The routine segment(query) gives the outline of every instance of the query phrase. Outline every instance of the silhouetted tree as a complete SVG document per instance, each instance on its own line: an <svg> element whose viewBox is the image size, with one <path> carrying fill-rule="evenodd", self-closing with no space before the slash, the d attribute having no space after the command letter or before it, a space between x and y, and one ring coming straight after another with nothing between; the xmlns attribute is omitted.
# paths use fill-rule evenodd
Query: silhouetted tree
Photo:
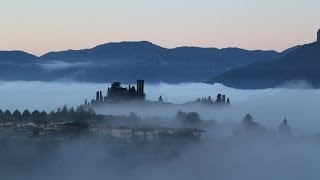
<svg viewBox="0 0 320 180"><path fill-rule="evenodd" d="M75 119L74 121L79 122L86 122L87 119L88 121L88 117L86 111L86 110L83 106L79 106L76 110Z"/></svg>
<svg viewBox="0 0 320 180"><path fill-rule="evenodd" d="M6 110L3 115L4 119L5 118L11 119L12 118L12 114L10 110Z"/></svg>
<svg viewBox="0 0 320 180"><path fill-rule="evenodd" d="M201 122L200 118L199 117L198 113L194 112L191 112L187 114L186 119L187 123L193 125Z"/></svg>
<svg viewBox="0 0 320 180"><path fill-rule="evenodd" d="M221 94L218 94L217 97L216 101L217 103L221 103L222 99L222 98Z"/></svg>
<svg viewBox="0 0 320 180"><path fill-rule="evenodd" d="M75 111L73 107L71 107L69 111L68 117L73 120L75 117L76 112Z"/></svg>
<svg viewBox="0 0 320 180"><path fill-rule="evenodd" d="M31 114L29 111L30 110L24 110L22 114L22 120L25 121L26 121L30 118Z"/></svg>
<svg viewBox="0 0 320 180"><path fill-rule="evenodd" d="M47 117L47 113L44 111L43 110L40 114L39 119L41 120L45 120Z"/></svg>
<svg viewBox="0 0 320 180"><path fill-rule="evenodd" d="M0 118L3 117L3 112L0 108Z"/></svg>
<svg viewBox="0 0 320 180"><path fill-rule="evenodd" d="M22 115L20 111L19 110L15 110L13 113L13 118L18 121L20 121L22 119Z"/></svg>
<svg viewBox="0 0 320 180"><path fill-rule="evenodd" d="M226 96L224 95L222 95L222 103L226 103Z"/></svg>
<svg viewBox="0 0 320 180"><path fill-rule="evenodd" d="M249 114L248 114L243 118L242 122L242 126L246 132L255 133L260 133L258 134L265 133L267 132L267 129L262 125L254 121L252 116Z"/></svg>
<svg viewBox="0 0 320 180"><path fill-rule="evenodd" d="M225 103L230 104L230 100L231 99L227 98L227 102Z"/></svg>
<svg viewBox="0 0 320 180"><path fill-rule="evenodd" d="M246 129L256 128L257 127L257 123L253 121L253 118L251 114L245 114L247 115L243 118L242 122L242 126Z"/></svg>
<svg viewBox="0 0 320 180"><path fill-rule="evenodd" d="M158 101L161 102L163 102L162 96L160 96Z"/></svg>
<svg viewBox="0 0 320 180"><path fill-rule="evenodd" d="M186 112L183 112L179 110L177 113L175 118L179 121L184 122L186 120L187 114Z"/></svg>
<svg viewBox="0 0 320 180"><path fill-rule="evenodd" d="M34 120L40 120L40 112L38 110L34 110L31 114L31 119Z"/></svg>
<svg viewBox="0 0 320 180"><path fill-rule="evenodd" d="M56 120L55 112L53 111L51 111L47 116L47 120L49 121L53 121Z"/></svg>
<svg viewBox="0 0 320 180"><path fill-rule="evenodd" d="M67 117L68 113L68 109L67 105L64 105L61 111L61 116L63 117Z"/></svg>
<svg viewBox="0 0 320 180"><path fill-rule="evenodd" d="M283 121L279 127L279 133L282 135L291 135L291 132L290 125L289 125L287 120L286 119L285 117Z"/></svg>
<svg viewBox="0 0 320 180"><path fill-rule="evenodd" d="M119 82L114 82L113 84L112 82L111 88L113 89L117 89L121 87L121 83Z"/></svg>

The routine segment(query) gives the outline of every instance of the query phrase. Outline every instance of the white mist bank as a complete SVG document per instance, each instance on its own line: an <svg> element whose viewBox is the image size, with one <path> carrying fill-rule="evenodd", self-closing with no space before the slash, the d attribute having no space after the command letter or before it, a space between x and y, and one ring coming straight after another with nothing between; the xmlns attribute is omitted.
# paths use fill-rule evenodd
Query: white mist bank
<svg viewBox="0 0 320 180"><path fill-rule="evenodd" d="M242 90L226 87L220 84L211 85L199 83L186 83L174 85L162 83L154 85L146 85L145 90L148 100L157 100L160 94L166 102L179 103L179 104L195 100L200 97L206 97L211 96L213 99L219 93L225 94L231 101L232 105L227 108L186 108L181 110L192 111L198 111L202 119L212 119L223 122L227 121L234 122L240 122L242 117L247 113L251 113L256 121L275 129L286 116L293 129L298 129L304 131L320 132L320 124L318 120L320 113L318 109L320 106L320 90L316 89L287 89L283 88L256 90ZM84 99L91 99L95 98L95 92L101 89L105 95L107 87L111 84L96 84L68 82L0 82L0 107L2 110L7 109L13 110L17 109L22 110L27 109L32 110L36 109L48 111L55 110L65 104L69 106L76 106L83 103ZM126 108L106 108L102 113L109 114L113 113L118 114L127 114L134 110L141 116L151 115L158 116L174 116L177 111L181 107L158 109L135 107L134 109Z"/></svg>

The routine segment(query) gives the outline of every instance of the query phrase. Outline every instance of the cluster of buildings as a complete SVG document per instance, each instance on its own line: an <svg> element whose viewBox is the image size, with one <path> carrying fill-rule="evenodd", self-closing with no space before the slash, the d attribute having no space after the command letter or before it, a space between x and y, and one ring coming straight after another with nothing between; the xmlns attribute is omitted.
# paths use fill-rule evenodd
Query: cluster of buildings
<svg viewBox="0 0 320 180"><path fill-rule="evenodd" d="M189 137L196 139L200 139L205 137L205 131L200 129L192 128L174 128L152 127L138 127L116 126L105 125L94 123L89 124L87 123L65 122L32 121L25 123L21 123L11 120L6 120L2 119L0 122L0 138L32 138L51 139L64 139L80 135L95 135L102 136L109 139L121 140L127 142L138 142L153 141L158 140L162 138L176 138Z"/></svg>
<svg viewBox="0 0 320 180"><path fill-rule="evenodd" d="M96 94L96 99L91 100L91 105L95 105L99 104L108 103L123 102L137 100L139 101L144 100L146 96L144 90L144 80L137 80L136 86L130 85L127 87L121 87L121 83L120 82L116 82L112 83L111 87L108 87L106 96L103 96L102 91L97 91ZM89 106L90 105L86 100L85 102L85 106Z"/></svg>
<svg viewBox="0 0 320 180"><path fill-rule="evenodd" d="M187 137L191 137L197 139L201 139L205 137L206 131L200 129L194 128L175 128L153 127L131 127L121 126L115 127L104 125L93 125L89 127L91 133L92 132L102 135L106 135L106 136L124 140L131 142L154 141L163 138L174 137L178 138Z"/></svg>
<svg viewBox="0 0 320 180"><path fill-rule="evenodd" d="M36 137L56 135L56 136L60 135L69 134L76 134L79 128L75 123L69 122L49 122L42 120L36 120L28 122L19 122L14 120L4 119L0 119L0 137L3 137L3 135L11 137ZM4 135L3 132L7 132Z"/></svg>
<svg viewBox="0 0 320 180"><path fill-rule="evenodd" d="M169 104L164 102L162 96L160 96L158 101L157 102L145 101L146 99L146 95L144 91L144 80L137 80L136 87L132 85L133 86L130 85L126 87L121 87L121 83L120 82L116 82L112 83L111 87L107 87L107 94L105 97L102 92L103 91L97 91L96 94L96 98L92 100L91 99L91 103L86 100L85 99L84 106L92 106L104 104L109 104L123 102L138 101L142 101L150 103L154 103ZM225 104L230 104L230 99L225 96L227 95L219 94L218 93L216 100L213 99L209 96L208 98L204 97L203 98L199 98L195 101L187 103L187 104L194 103L198 103L210 105L212 104L216 104L220 105Z"/></svg>

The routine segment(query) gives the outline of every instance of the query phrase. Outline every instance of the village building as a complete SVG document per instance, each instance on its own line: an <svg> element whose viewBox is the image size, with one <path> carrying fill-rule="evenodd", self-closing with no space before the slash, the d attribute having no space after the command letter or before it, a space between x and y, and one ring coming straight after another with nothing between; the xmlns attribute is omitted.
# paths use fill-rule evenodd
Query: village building
<svg viewBox="0 0 320 180"><path fill-rule="evenodd" d="M123 126L115 127L103 125L92 125L88 128L91 133L95 133L109 137L122 140L134 142L149 141L153 141L165 136L168 137L176 137L180 135L187 135L195 138L200 139L204 138L205 136L206 131L200 129L192 128L173 128L151 127L129 127Z"/></svg>
<svg viewBox="0 0 320 180"><path fill-rule="evenodd" d="M10 128L15 126L15 121L11 119L9 119L3 118L5 119L1 119L0 122L0 128Z"/></svg>

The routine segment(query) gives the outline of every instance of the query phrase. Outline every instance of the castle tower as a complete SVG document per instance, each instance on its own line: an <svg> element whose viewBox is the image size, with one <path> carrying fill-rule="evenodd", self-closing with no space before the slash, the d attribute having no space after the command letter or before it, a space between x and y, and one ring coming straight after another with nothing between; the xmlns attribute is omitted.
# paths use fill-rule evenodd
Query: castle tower
<svg viewBox="0 0 320 180"><path fill-rule="evenodd" d="M100 100L99 91L97 91L96 94L96 102L99 102Z"/></svg>
<svg viewBox="0 0 320 180"><path fill-rule="evenodd" d="M144 80L137 80L137 93L140 95L144 95Z"/></svg>
<svg viewBox="0 0 320 180"><path fill-rule="evenodd" d="M101 104L103 101L102 91L100 91L100 96L99 94L100 100Z"/></svg>

